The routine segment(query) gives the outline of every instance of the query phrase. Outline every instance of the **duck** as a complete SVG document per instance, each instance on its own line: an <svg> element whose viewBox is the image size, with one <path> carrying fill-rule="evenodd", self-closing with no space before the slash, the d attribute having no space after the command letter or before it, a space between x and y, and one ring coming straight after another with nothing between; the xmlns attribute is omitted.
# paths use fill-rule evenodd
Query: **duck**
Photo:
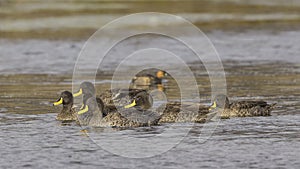
<svg viewBox="0 0 300 169"><path fill-rule="evenodd" d="M77 119L76 113L74 108L73 107L73 96L71 92L67 91L63 91L60 96L58 100L52 104L54 105L52 106L57 106L62 104L63 106L63 108L60 113L59 112L56 118L59 121L76 121Z"/></svg>
<svg viewBox="0 0 300 169"><path fill-rule="evenodd" d="M230 103L228 98L226 95L220 94L215 97L212 106L209 108L212 110L223 110L221 113L221 117L225 118L230 117L244 117L263 116L270 116L271 112L274 108L276 104L269 104L265 101L260 100L258 101L237 101Z"/></svg>
<svg viewBox="0 0 300 169"><path fill-rule="evenodd" d="M158 112L160 112L161 117L159 121L159 124L164 123L176 123L174 122L183 123L204 123L211 120L216 114L216 112L212 112L208 109L211 107L203 105L199 103L188 102L184 102L182 103L178 101L171 101L173 102L168 102L158 107Z"/></svg>
<svg viewBox="0 0 300 169"><path fill-rule="evenodd" d="M124 107L129 108L134 107L141 110L146 110L151 108L153 104L153 99L149 93L145 90L141 89L113 89L111 90L107 90L101 94L99 96L106 106L110 109L115 109L115 107L116 103L118 107Z"/></svg>
<svg viewBox="0 0 300 169"><path fill-rule="evenodd" d="M210 111L210 106L208 106L202 105L198 103L186 102L182 103L178 101L170 101L161 105L155 110L149 109L152 111L156 111L160 116L158 123L160 124L165 123L176 123L174 122L184 123L188 122L203 123L210 120L211 118L215 116L217 112L214 112ZM134 106L135 104L134 105L135 100L133 100L133 103L126 106L125 107L125 108L129 108Z"/></svg>
<svg viewBox="0 0 300 169"><path fill-rule="evenodd" d="M109 113L105 116L102 115L105 113L103 113L105 105L101 104L101 108L99 110L99 105L95 97L90 97L87 101L84 108L81 110L77 112L78 116L78 119L81 125L95 127L110 127L127 128L142 127L156 125L158 121L159 117L155 112L147 111L143 110L141 113L141 111L137 111L130 108L124 109L120 111L113 111Z"/></svg>
<svg viewBox="0 0 300 169"><path fill-rule="evenodd" d="M159 124L164 123L176 123L174 122L181 123L204 123L209 121L218 114L215 110L214 112L210 111L209 106L203 105L198 103L186 102L181 103L181 102L176 101L172 101L160 106L158 111L160 112L161 117L159 121Z"/></svg>
<svg viewBox="0 0 300 169"><path fill-rule="evenodd" d="M96 91L94 86L91 82L85 81L86 82L82 82L80 86L79 91L73 94L74 97L79 97L77 96L83 95L82 103L81 109L85 106L87 99L91 97L95 97L99 105L99 108L103 108L100 106L105 105L104 109L107 109L103 112L105 117L107 112L108 113L114 111L118 108L123 107L134 100L137 102L135 102L135 106L145 110L150 108L152 105L153 100L152 98L146 90L138 89L116 89L106 90L98 96L96 96Z"/></svg>
<svg viewBox="0 0 300 169"><path fill-rule="evenodd" d="M148 86L156 84L162 84L162 79L168 75L165 71L158 69L154 68L152 69L147 69L142 71L135 75L131 82L131 86Z"/></svg>

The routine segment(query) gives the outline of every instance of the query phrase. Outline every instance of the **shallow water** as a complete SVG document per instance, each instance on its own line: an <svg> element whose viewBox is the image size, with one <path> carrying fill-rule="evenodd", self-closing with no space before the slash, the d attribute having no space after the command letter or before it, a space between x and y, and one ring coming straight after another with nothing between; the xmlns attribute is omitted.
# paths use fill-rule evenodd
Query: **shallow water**
<svg viewBox="0 0 300 169"><path fill-rule="evenodd" d="M60 1L0 1L0 128L1 168L56 168L60 167L69 168L300 168L299 158L300 142L300 79L300 48L299 13L300 1L251 1L241 0L181 2L170 4L163 1L151 2L111 2L101 3L97 0L86 3L75 1L64 2ZM63 124L55 120L56 114L62 107L52 107L52 102L56 100L63 90L72 90L72 74L76 60L87 38L98 28L112 19L129 13L155 11L174 13L184 17L204 30L218 53L222 61L226 75L227 93L230 100L265 100L269 103L277 103L271 117L234 118L202 124L167 124L159 126L122 130L116 129L87 128L74 124ZM205 67L196 55L178 41L164 36L146 34L141 36L135 36L119 42L108 54L99 69L95 79L98 94L111 87L112 77L115 69L126 56L137 50L154 47L171 51L180 57L192 70L198 85L201 103L210 105L211 95L211 85ZM170 101L180 99L180 94L175 80L168 76L163 90ZM136 64L147 65L153 58L162 58L162 56L154 56L149 59L132 60L124 72L130 72ZM82 58L83 72L88 73L94 71L89 63L100 58ZM203 50L202 57L209 60L211 53L207 52L205 44L198 43ZM176 64L171 66L172 70L178 68L176 75L184 79L184 73ZM211 137L205 137L205 129L213 129ZM193 41L200 40L189 34L183 37ZM168 60L157 65L169 65L174 60ZM101 41L107 42L116 36L108 36ZM113 82L117 84L128 84L128 80ZM209 62L208 66L212 66L216 63ZM192 87L186 85L187 91ZM94 77L86 76L93 81ZM151 157L141 158L147 155Z"/></svg>

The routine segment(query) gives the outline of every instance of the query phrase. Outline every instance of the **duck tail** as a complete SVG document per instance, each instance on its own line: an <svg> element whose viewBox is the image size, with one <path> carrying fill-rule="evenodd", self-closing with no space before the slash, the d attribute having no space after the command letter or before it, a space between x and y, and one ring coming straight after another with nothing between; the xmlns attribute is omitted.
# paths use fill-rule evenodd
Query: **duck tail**
<svg viewBox="0 0 300 169"><path fill-rule="evenodd" d="M268 116L271 116L271 111L274 110L277 104L278 103L274 103L269 105L268 104L267 113L266 115Z"/></svg>
<svg viewBox="0 0 300 169"><path fill-rule="evenodd" d="M275 108L277 104L278 103L274 103L270 105L270 110L276 109Z"/></svg>

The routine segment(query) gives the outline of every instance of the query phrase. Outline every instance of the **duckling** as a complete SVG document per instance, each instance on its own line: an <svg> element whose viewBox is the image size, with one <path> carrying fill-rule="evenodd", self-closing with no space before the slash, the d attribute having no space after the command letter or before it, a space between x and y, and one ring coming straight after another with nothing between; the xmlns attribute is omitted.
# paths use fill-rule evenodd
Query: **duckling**
<svg viewBox="0 0 300 169"><path fill-rule="evenodd" d="M140 72L132 79L131 84L137 86L147 86L155 84L162 84L162 79L167 76L167 73L165 71L153 68L154 69L148 69Z"/></svg>
<svg viewBox="0 0 300 169"><path fill-rule="evenodd" d="M114 111L109 113L104 117L102 112L104 105L101 105L102 108L99 109L99 107L95 97L92 97L87 100L85 107L77 113L79 116L78 118L81 125L86 125L96 127L121 127L128 128L137 127L148 126L157 124L157 123L159 116L154 113L155 112L148 111L138 112L131 109L125 109L119 112L118 111Z"/></svg>
<svg viewBox="0 0 300 169"><path fill-rule="evenodd" d="M61 112L57 115L56 119L60 121L75 121L77 119L75 110L72 108L73 104L73 97L72 93L68 91L65 91L61 93L60 97L57 101L53 103L53 106L57 106L61 104L63 105L63 108Z"/></svg>
<svg viewBox="0 0 300 169"><path fill-rule="evenodd" d="M267 102L263 101L238 101L230 103L228 97L225 95L218 95L214 98L214 102L210 109L217 109L224 108L223 112L221 113L221 117L243 117L262 116L270 116L271 112L274 108L276 104L267 104Z"/></svg>

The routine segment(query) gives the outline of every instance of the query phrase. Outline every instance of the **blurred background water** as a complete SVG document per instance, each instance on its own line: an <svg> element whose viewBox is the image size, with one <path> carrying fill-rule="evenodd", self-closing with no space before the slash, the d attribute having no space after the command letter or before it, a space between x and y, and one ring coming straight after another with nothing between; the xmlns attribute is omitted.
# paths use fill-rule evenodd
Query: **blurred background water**
<svg viewBox="0 0 300 169"><path fill-rule="evenodd" d="M111 168L258 168L299 168L300 134L299 130L300 88L300 0L234 0L148 1L144 0L124 1L95 0L83 1L70 0L64 1L55 1L33 0L28 1L14 0L0 0L0 126L1 168L39 168L43 167L92 168L106 167ZM252 99L261 99L278 104L271 117L235 118L221 121L211 137L204 143L198 143L198 138L201 133L202 124L183 124L175 127L177 133L192 125L192 129L182 142L172 149L162 154L150 158L140 159L132 159L116 155L106 151L92 142L86 134L75 124L63 125L55 120L55 115L61 108L53 108L51 104L63 90L71 90L73 69L77 58L84 44L95 31L107 23L119 17L138 12L165 12L180 16L194 24L204 32L213 44L222 60L226 75L228 95L231 100ZM152 46L166 49L182 56L195 75L204 104L210 104L210 83L204 65L193 57L193 53L183 47L178 41L155 36L146 35L127 39L115 47L107 58L105 64L98 72L96 79L98 94L103 90L109 88L112 75L121 58L135 50ZM118 131L105 130L100 133L108 136L112 133L121 132L120 139L138 135L144 137L171 126L164 125L155 127ZM168 79L165 92L170 100L178 100L180 96L174 80ZM124 27L121 32L134 31L136 27ZM135 64L147 64L147 60L137 60ZM195 40L193 34L186 34L185 38ZM88 134L97 134L99 131L87 130ZM104 41L115 37L108 34ZM174 29L180 29L180 26L173 25ZM85 71L91 71L86 64ZM157 27L161 24L158 18ZM209 54L204 52L204 57Z"/></svg>

